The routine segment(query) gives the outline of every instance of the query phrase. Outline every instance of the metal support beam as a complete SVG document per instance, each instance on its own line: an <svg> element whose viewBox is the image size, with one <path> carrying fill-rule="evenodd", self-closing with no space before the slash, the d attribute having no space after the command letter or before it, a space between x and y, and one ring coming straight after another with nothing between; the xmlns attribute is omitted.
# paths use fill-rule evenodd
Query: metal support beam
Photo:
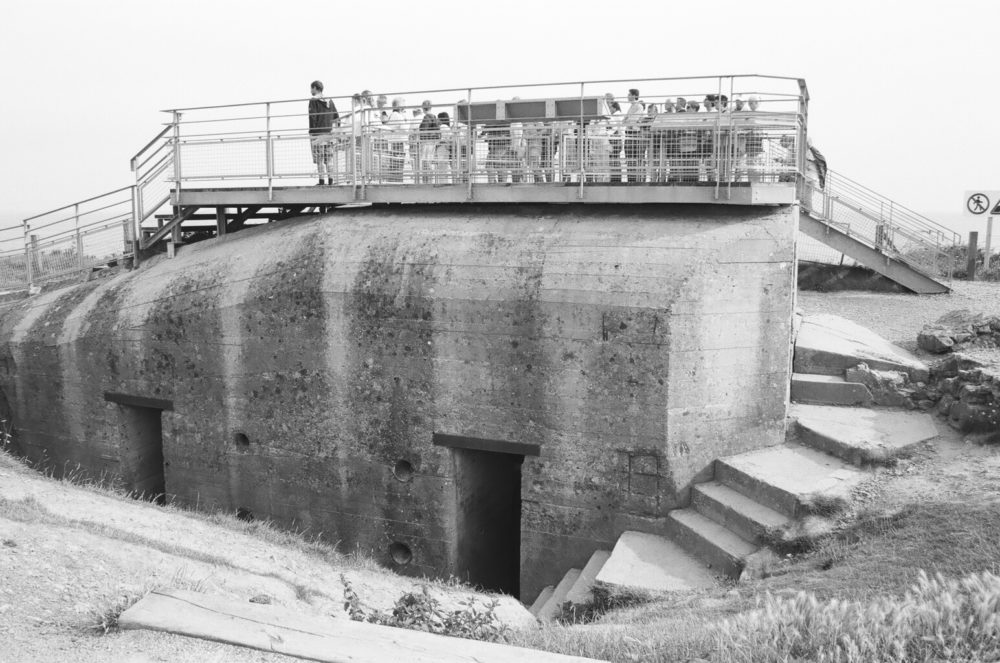
<svg viewBox="0 0 1000 663"><path fill-rule="evenodd" d="M143 250L150 248L163 239L169 234L173 233L175 228L179 228L181 224L191 216L198 208L194 207L180 208L182 209L168 222L159 227L155 233L142 243Z"/></svg>

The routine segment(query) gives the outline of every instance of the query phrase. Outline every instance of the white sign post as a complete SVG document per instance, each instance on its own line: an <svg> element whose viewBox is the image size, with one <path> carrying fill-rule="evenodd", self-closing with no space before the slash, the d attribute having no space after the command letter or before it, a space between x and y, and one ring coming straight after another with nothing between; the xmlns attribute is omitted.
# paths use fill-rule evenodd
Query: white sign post
<svg viewBox="0 0 1000 663"><path fill-rule="evenodd" d="M987 219L987 224L984 251L984 269L988 271L990 267L992 232L994 215L1000 214L1000 190L979 190L975 191L966 191L963 209L966 216L981 217L985 215Z"/></svg>

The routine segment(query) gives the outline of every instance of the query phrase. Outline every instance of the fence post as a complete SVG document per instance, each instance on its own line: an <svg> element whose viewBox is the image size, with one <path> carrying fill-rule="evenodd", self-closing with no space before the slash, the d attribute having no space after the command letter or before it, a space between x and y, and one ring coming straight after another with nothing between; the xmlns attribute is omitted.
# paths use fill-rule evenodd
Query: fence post
<svg viewBox="0 0 1000 663"><path fill-rule="evenodd" d="M270 113L271 105L269 101L266 105L266 168L268 184L268 202L273 201L273 148L271 132L271 117Z"/></svg>
<svg viewBox="0 0 1000 663"><path fill-rule="evenodd" d="M74 207L75 236L75 240L77 256L77 261L78 269L82 271L84 266L83 252L82 239L80 231L79 212L79 202Z"/></svg>
<svg viewBox="0 0 1000 663"><path fill-rule="evenodd" d="M139 221L140 215L140 201L139 197L140 193L138 185L131 186L132 221L131 224L133 259L133 268L139 267L141 258L141 229Z"/></svg>
<svg viewBox="0 0 1000 663"><path fill-rule="evenodd" d="M24 222L24 234L25 258L27 282L29 290L33 284L34 276L34 271L32 263L32 242L29 235L30 227L27 221Z"/></svg>
<svg viewBox="0 0 1000 663"><path fill-rule="evenodd" d="M978 260L978 250L977 246L978 236L978 232L972 230L969 234L967 257L967 280L974 281L976 276L976 268Z"/></svg>

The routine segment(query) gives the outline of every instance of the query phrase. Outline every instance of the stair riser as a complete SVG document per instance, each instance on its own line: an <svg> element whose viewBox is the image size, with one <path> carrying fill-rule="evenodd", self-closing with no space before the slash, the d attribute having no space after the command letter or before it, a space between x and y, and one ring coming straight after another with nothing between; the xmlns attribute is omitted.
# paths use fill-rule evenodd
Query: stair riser
<svg viewBox="0 0 1000 663"><path fill-rule="evenodd" d="M808 446L830 454L859 467L864 464L864 459L859 450L843 443L838 440L828 437L801 425L796 422L795 427L799 440L804 444Z"/></svg>
<svg viewBox="0 0 1000 663"><path fill-rule="evenodd" d="M710 519L722 525L739 536L749 541L760 544L765 543L766 539L767 528L764 524L760 523L717 501L696 489L692 491L692 505L695 510Z"/></svg>
<svg viewBox="0 0 1000 663"><path fill-rule="evenodd" d="M784 490L758 480L728 465L723 461L716 460L715 465L715 480L780 513L790 518L795 518L803 512L797 496Z"/></svg>
<svg viewBox="0 0 1000 663"><path fill-rule="evenodd" d="M687 552L711 567L714 573L732 578L738 578L743 568L743 561L731 555L703 537L696 531L669 516L666 521L666 528L670 537Z"/></svg>
<svg viewBox="0 0 1000 663"><path fill-rule="evenodd" d="M793 378L791 385L791 399L796 402L812 404L846 406L870 406L873 401L872 395L865 385L858 383L822 383L797 380Z"/></svg>

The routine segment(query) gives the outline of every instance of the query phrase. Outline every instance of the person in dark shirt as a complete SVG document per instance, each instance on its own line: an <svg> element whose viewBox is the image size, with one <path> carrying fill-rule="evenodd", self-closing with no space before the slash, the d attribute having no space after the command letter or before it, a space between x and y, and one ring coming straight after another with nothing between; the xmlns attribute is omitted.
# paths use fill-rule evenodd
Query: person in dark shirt
<svg viewBox="0 0 1000 663"><path fill-rule="evenodd" d="M316 80L311 83L311 97L308 108L309 124L309 130L312 158L318 169L319 185L334 184L332 174L335 169L330 164L335 155L334 137L332 131L334 124L340 119L332 99L329 101L322 98L324 87L322 81Z"/></svg>

